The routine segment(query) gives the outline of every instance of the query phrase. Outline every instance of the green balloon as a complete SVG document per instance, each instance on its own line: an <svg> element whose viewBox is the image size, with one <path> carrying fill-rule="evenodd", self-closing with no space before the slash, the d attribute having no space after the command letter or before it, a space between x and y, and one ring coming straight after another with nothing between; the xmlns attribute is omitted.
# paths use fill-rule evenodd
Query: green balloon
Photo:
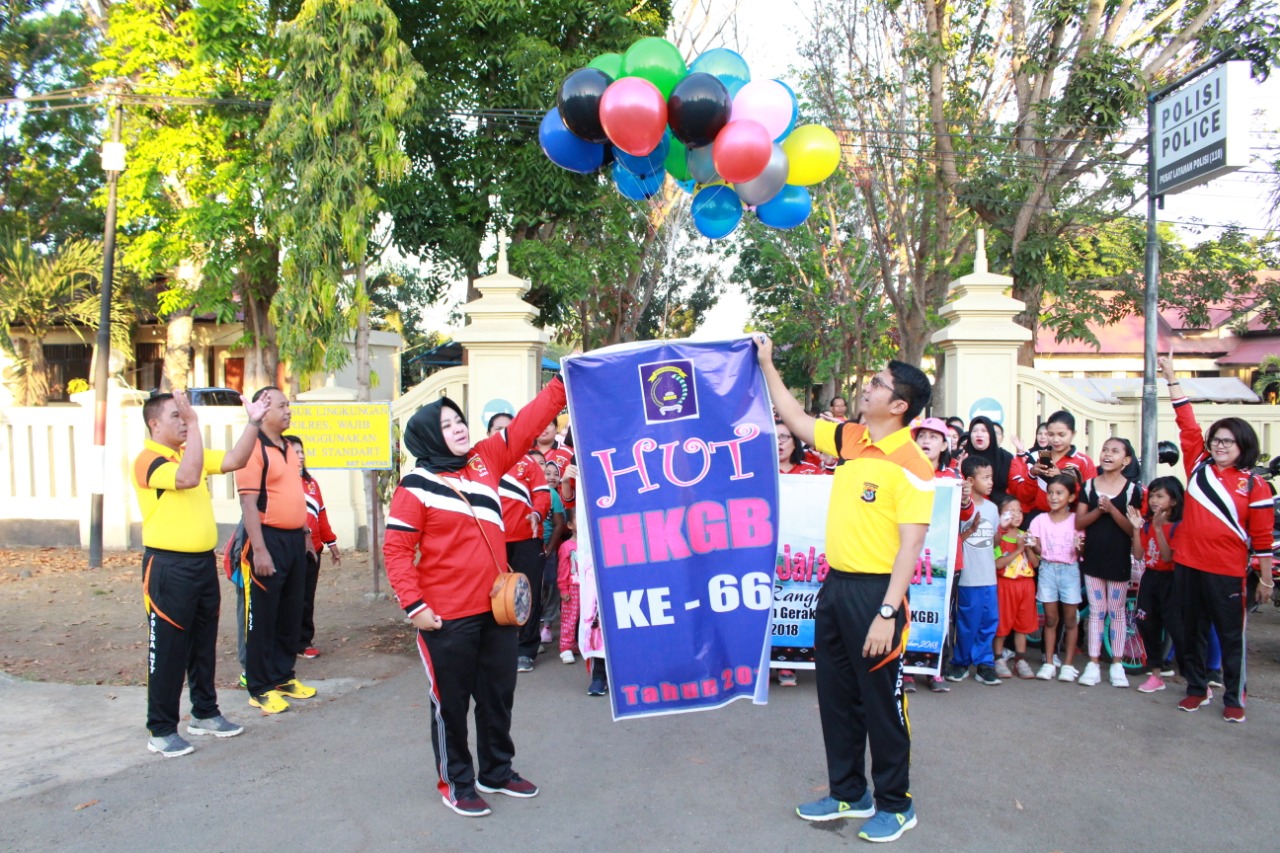
<svg viewBox="0 0 1280 853"><path fill-rule="evenodd" d="M664 98L669 98L676 85L687 75L687 68L679 49L668 40L656 37L648 37L638 41L629 48L623 56L622 67L622 76L635 76L648 80L660 90Z"/></svg>
<svg viewBox="0 0 1280 853"><path fill-rule="evenodd" d="M598 69L603 72L616 81L622 76L623 55L615 53L606 53L594 58L586 67Z"/></svg>
<svg viewBox="0 0 1280 853"><path fill-rule="evenodd" d="M670 148L664 163L666 171L679 181L686 181L692 179L687 164L687 149L683 143L673 137L670 140Z"/></svg>

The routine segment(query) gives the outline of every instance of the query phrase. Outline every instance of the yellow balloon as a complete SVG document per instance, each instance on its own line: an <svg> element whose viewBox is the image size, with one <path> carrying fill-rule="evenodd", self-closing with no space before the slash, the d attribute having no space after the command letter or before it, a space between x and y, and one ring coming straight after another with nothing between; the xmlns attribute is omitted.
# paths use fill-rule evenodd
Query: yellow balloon
<svg viewBox="0 0 1280 853"><path fill-rule="evenodd" d="M806 125L795 128L782 143L782 148L789 161L788 185L809 186L819 183L834 173L840 162L841 152L839 142L833 131L820 125Z"/></svg>

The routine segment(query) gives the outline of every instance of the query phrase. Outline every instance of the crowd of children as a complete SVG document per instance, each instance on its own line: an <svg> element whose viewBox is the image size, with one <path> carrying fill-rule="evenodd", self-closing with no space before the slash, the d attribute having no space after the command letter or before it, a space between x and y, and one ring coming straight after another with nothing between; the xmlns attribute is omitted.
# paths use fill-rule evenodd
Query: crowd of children
<svg viewBox="0 0 1280 853"><path fill-rule="evenodd" d="M1224 720L1244 722L1244 621L1248 605L1270 594L1273 498L1267 483L1250 473L1259 455L1253 428L1237 418L1222 419L1202 433L1166 359L1160 363L1171 386L1189 487L1172 477L1157 478L1145 491L1137 478L1136 452L1129 440L1113 436L1102 444L1097 465L1073 445L1074 420L1068 412L1057 412L1038 428L1036 446L1027 448L1011 436L1017 455L999 449L1003 429L985 418L976 418L965 432L962 421L927 418L915 424L915 439L940 475L964 478L956 590L952 603L954 629L942 670L947 681L961 682L972 672L977 682L994 686L1009 678L1055 680L1093 687L1105 678L1116 688L1130 687L1123 652L1135 649L1131 629L1138 631L1149 671L1137 690L1149 694L1166 689L1175 660L1187 690L1177 707L1190 712L1211 703L1214 688L1223 690ZM1040 630L1044 641L1039 668L1028 659L1028 635ZM1085 621L1083 672L1076 667L1081 619ZM1136 605L1130 618L1126 605L1136 586ZM1109 656L1104 655L1103 631L1109 630Z"/></svg>

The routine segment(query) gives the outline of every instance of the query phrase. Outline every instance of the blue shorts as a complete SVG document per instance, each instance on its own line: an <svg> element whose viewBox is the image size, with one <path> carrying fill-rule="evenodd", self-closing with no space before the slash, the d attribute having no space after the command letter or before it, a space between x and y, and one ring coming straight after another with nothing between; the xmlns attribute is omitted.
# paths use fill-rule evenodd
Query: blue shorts
<svg viewBox="0 0 1280 853"><path fill-rule="evenodd" d="M1077 562L1061 563L1046 560L1041 562L1038 571L1037 600L1042 603L1062 603L1079 605L1082 600L1081 575Z"/></svg>

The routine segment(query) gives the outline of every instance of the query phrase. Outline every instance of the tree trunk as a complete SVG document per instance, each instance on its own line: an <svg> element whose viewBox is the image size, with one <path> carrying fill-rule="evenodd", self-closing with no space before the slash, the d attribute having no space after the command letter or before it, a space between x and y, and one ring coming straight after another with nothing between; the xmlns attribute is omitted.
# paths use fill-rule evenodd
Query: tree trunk
<svg viewBox="0 0 1280 853"><path fill-rule="evenodd" d="M46 406L48 402L49 388L48 369L43 350L44 342L42 337L37 337L28 345L28 375L26 383L26 398L25 405L34 406Z"/></svg>
<svg viewBox="0 0 1280 853"><path fill-rule="evenodd" d="M254 287L245 287L244 320L252 341L252 348L245 360L245 389L250 394L263 387L276 384L279 355L276 343L276 330L268 315L270 300L260 297Z"/></svg>
<svg viewBox="0 0 1280 853"><path fill-rule="evenodd" d="M905 306L905 310L899 312L899 360L918 367L922 362L925 349L929 342L929 330L927 317L921 306L921 301L917 299Z"/></svg>
<svg viewBox="0 0 1280 853"><path fill-rule="evenodd" d="M179 310L168 318L166 332L166 343L160 387L162 391L186 390L190 383L191 357L191 345L193 326L192 310L188 308Z"/></svg>

